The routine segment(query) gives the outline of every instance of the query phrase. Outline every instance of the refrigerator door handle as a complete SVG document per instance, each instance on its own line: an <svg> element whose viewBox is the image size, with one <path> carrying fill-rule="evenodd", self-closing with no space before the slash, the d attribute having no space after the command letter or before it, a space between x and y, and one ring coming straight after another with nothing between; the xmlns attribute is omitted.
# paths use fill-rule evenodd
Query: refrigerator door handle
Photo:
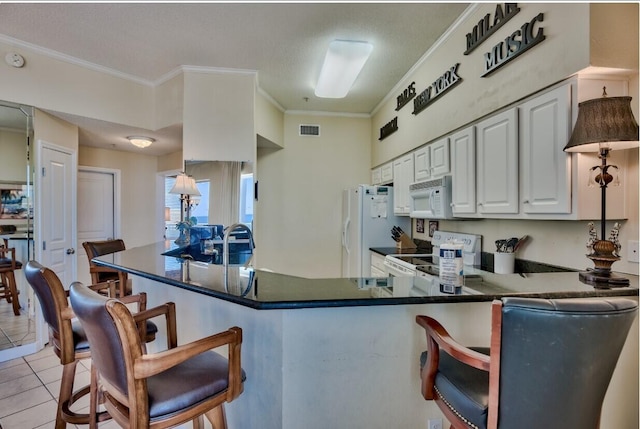
<svg viewBox="0 0 640 429"><path fill-rule="evenodd" d="M344 225L343 229L342 238L342 244L348 254L350 254L350 248L348 240L349 232L350 220L351 219L347 218Z"/></svg>

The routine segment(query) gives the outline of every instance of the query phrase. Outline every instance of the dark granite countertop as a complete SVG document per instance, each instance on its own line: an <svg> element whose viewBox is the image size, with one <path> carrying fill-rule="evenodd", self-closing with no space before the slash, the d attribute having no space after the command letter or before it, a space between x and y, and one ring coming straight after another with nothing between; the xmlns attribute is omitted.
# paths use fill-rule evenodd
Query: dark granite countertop
<svg viewBox="0 0 640 429"><path fill-rule="evenodd" d="M97 264L114 268L165 284L181 288L256 309L292 309L301 308L445 303L489 301L506 296L557 298L612 296L638 296L638 277L629 275L632 286L612 289L597 289L579 281L577 272L532 273L523 277L517 274L499 275L478 270L479 278L475 278L464 286L455 290L448 290L432 279L419 277L371 278L332 278L312 279L240 267L229 267L226 273L223 266L185 260L161 254L176 247L172 242L167 241L126 250L115 254L111 262L109 257L93 259Z"/></svg>

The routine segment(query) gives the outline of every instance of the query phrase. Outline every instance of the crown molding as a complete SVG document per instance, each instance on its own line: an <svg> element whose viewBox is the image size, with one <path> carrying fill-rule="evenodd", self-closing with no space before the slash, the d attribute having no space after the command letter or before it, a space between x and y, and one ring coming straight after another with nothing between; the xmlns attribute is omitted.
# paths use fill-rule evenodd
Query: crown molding
<svg viewBox="0 0 640 429"><path fill-rule="evenodd" d="M95 71L107 74L115 77L124 79L147 86L154 86L154 83L148 80L140 78L136 76L118 71L113 69L82 60L72 56L61 53L57 51L45 48L26 42L1 34L0 35L0 42L6 43L15 47L19 47L49 58L61 61Z"/></svg>

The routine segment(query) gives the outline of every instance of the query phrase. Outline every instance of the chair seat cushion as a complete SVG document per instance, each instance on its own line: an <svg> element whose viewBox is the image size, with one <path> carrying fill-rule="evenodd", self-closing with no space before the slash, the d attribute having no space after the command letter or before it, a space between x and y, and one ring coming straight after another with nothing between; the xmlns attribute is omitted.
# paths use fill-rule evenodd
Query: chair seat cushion
<svg viewBox="0 0 640 429"><path fill-rule="evenodd" d="M192 406L225 390L228 385L228 362L226 358L213 351L209 351L198 355L168 370L147 379L147 383L149 398L149 411L151 419L158 419ZM245 375L243 371L242 376L244 381Z"/></svg>
<svg viewBox="0 0 640 429"><path fill-rule="evenodd" d="M10 258L0 258L0 268L7 268L11 267L12 261L12 259ZM22 267L22 263L19 261L15 261L16 267L16 269L21 269Z"/></svg>
<svg viewBox="0 0 640 429"><path fill-rule="evenodd" d="M438 394L452 410L477 428L486 429L487 423L489 384L489 373L466 365L453 358L445 352L441 351L438 371L436 375L434 384ZM489 348L471 347L471 349L489 356ZM421 367L426 363L426 351L421 355Z"/></svg>

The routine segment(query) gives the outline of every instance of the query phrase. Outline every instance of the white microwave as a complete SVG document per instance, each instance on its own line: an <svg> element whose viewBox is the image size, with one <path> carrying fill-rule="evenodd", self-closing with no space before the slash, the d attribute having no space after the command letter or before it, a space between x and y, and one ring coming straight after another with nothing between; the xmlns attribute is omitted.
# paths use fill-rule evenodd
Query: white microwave
<svg viewBox="0 0 640 429"><path fill-rule="evenodd" d="M453 218L451 203L452 195L451 176L444 176L440 178L420 182L412 183L409 190L410 198L410 218L436 219L449 219Z"/></svg>

